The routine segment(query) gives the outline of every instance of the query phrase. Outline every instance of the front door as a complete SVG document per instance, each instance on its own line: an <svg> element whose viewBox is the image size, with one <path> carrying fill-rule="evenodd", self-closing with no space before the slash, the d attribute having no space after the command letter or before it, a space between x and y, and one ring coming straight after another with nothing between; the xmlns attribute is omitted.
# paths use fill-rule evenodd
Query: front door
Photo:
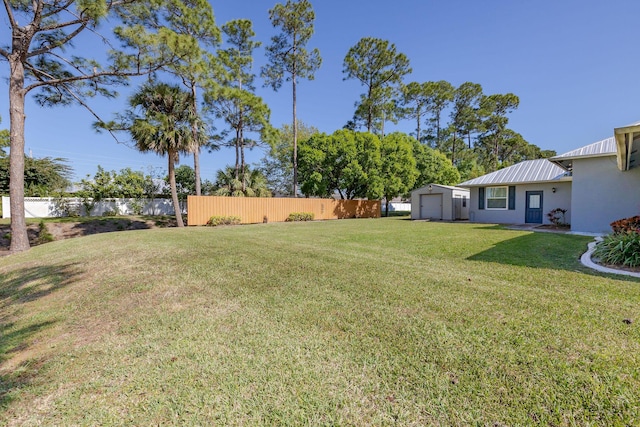
<svg viewBox="0 0 640 427"><path fill-rule="evenodd" d="M526 204L525 223L537 223L541 224L543 221L542 211L543 209L543 191L526 191Z"/></svg>

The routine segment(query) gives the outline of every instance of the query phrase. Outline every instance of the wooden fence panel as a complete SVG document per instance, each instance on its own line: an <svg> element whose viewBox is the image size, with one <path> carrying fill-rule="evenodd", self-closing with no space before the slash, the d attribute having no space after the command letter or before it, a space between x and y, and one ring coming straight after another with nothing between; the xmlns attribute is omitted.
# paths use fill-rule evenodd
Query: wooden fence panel
<svg viewBox="0 0 640 427"><path fill-rule="evenodd" d="M212 216L235 216L240 218L243 224L270 222L284 222L292 212L312 212L315 219L321 220L352 218L380 218L380 201L364 200L345 200L294 198L265 198L198 196L187 196L188 225L205 225Z"/></svg>

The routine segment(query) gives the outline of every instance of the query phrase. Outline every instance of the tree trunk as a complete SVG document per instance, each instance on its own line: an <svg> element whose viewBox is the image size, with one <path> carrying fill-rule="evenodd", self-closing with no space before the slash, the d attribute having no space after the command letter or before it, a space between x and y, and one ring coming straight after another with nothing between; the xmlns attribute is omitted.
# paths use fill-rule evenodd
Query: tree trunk
<svg viewBox="0 0 640 427"><path fill-rule="evenodd" d="M199 156L200 152L200 139L199 139L197 122L195 119L192 125L192 133L196 146L193 153L194 159L195 188L196 196L201 196L201 176ZM192 81L191 87L192 97L193 95L192 104L193 112L197 119L198 114L197 101L197 90L195 85Z"/></svg>
<svg viewBox="0 0 640 427"><path fill-rule="evenodd" d="M175 172L175 160L177 153L169 150L168 157L168 169L169 181L174 208L176 216L177 226L180 227L184 227L181 210L178 197L176 185Z"/></svg>
<svg viewBox="0 0 640 427"><path fill-rule="evenodd" d="M30 248L26 225L24 207L24 182L25 114L24 67L19 54L14 53L9 57L10 67L9 95L10 111L10 183L9 187L11 224L11 237L10 252L24 252Z"/></svg>
<svg viewBox="0 0 640 427"><path fill-rule="evenodd" d="M236 129L235 148L235 179L238 180L239 178L239 169L240 147L240 129L238 128Z"/></svg>
<svg viewBox="0 0 640 427"><path fill-rule="evenodd" d="M293 184L292 188L293 192L293 198L297 197L298 162L297 161L297 107L297 89L296 74L295 71L292 75L292 91L293 113L293 124L292 128L293 132Z"/></svg>
<svg viewBox="0 0 640 427"><path fill-rule="evenodd" d="M454 167L455 165L455 155L456 141L457 133L455 130L453 135L452 150L452 163Z"/></svg>
<svg viewBox="0 0 640 427"><path fill-rule="evenodd" d="M416 134L416 138L420 143L420 133L421 129L420 124L421 120L421 116L418 112L417 117L417 127Z"/></svg>
<svg viewBox="0 0 640 427"><path fill-rule="evenodd" d="M371 100L372 94L372 90L371 86L369 86L368 92L368 96L367 117L367 132L371 133L371 131L373 123L373 113L372 98Z"/></svg>
<svg viewBox="0 0 640 427"><path fill-rule="evenodd" d="M245 195L246 193L246 168L244 148L243 135L243 131L244 130L240 129L240 137L241 145L240 143L241 163L241 169L242 187L242 191Z"/></svg>
<svg viewBox="0 0 640 427"><path fill-rule="evenodd" d="M385 217L388 217L389 215L389 207L390 203L388 198L386 198L385 203Z"/></svg>

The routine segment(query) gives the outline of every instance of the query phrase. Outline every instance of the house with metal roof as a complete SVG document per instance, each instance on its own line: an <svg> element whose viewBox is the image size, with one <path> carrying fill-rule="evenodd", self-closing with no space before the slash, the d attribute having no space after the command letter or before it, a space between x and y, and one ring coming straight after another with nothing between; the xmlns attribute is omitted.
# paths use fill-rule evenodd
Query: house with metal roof
<svg viewBox="0 0 640 427"><path fill-rule="evenodd" d="M518 224L524 223L541 224L550 223L547 213L554 209L566 209L565 220L574 232L610 233L610 223L618 219L640 214L640 123L614 129L614 136L551 158L525 161L498 171L464 182L458 186L470 189L470 222Z"/></svg>

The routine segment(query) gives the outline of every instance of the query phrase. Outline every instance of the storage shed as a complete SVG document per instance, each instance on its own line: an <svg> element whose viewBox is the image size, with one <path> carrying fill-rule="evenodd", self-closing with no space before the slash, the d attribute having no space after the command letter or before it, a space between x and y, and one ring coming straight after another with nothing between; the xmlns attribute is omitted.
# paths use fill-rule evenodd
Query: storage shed
<svg viewBox="0 0 640 427"><path fill-rule="evenodd" d="M451 186L435 184L431 184L414 190L411 194L411 218L415 220L419 219L442 220L469 220L469 199L470 191L467 189Z"/></svg>

